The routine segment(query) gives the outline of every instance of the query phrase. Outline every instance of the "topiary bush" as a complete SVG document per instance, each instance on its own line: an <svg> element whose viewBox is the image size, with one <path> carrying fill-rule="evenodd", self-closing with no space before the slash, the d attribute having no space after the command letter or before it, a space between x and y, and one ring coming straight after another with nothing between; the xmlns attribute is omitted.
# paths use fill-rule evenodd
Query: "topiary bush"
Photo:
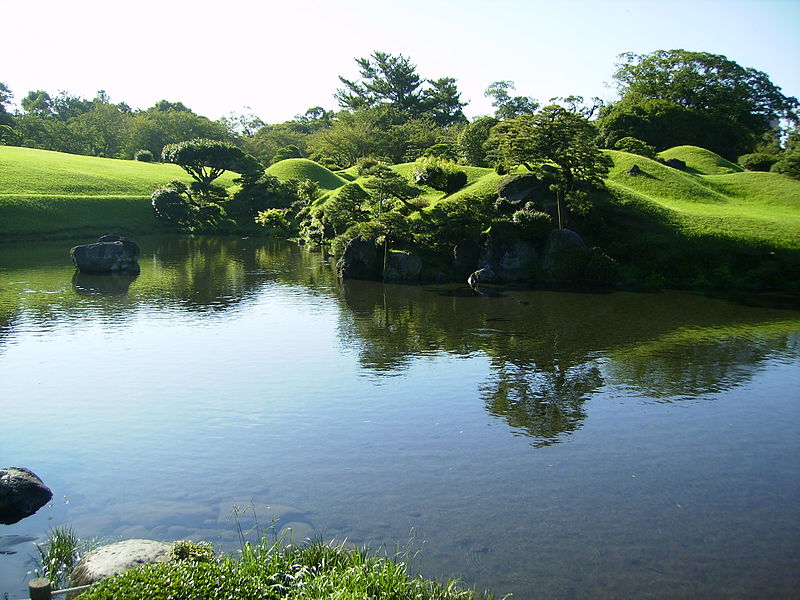
<svg viewBox="0 0 800 600"><path fill-rule="evenodd" d="M149 150L142 149L136 151L134 155L134 160L142 162L153 162L154 158L153 153Z"/></svg>
<svg viewBox="0 0 800 600"><path fill-rule="evenodd" d="M300 149L296 146L290 144L279 149L273 157L271 162L274 164L283 160L294 158L303 158L303 155Z"/></svg>
<svg viewBox="0 0 800 600"><path fill-rule="evenodd" d="M512 216L512 221L517 224L522 232L528 239L536 241L542 241L546 239L553 227L552 217L548 214L544 212L536 210L531 207L526 206L524 209L514 212Z"/></svg>
<svg viewBox="0 0 800 600"><path fill-rule="evenodd" d="M652 159L656 159L656 151L654 147L635 137L628 136L617 140L614 145L614 149L630 153L647 157Z"/></svg>
<svg viewBox="0 0 800 600"><path fill-rule="evenodd" d="M160 219L176 225L184 225L190 223L196 211L196 207L189 194L187 186L182 182L178 180L173 180L166 185L154 191L151 197L151 204L156 215Z"/></svg>
<svg viewBox="0 0 800 600"><path fill-rule="evenodd" d="M738 164L743 168L749 171L770 171L771 167L781 159L780 155L758 152L743 155L738 158Z"/></svg>
<svg viewBox="0 0 800 600"><path fill-rule="evenodd" d="M800 179L800 149L786 151L780 160L771 166L771 172L784 174L795 179Z"/></svg>
<svg viewBox="0 0 800 600"><path fill-rule="evenodd" d="M290 221L287 216L287 211L284 209L271 208L258 213L255 219L256 222L267 230L269 234L278 237L288 237L292 232L292 226Z"/></svg>
<svg viewBox="0 0 800 600"><path fill-rule="evenodd" d="M466 172L458 167L453 161L432 156L429 156L420 158L416 161L412 175L413 182L418 185L425 185L450 194L462 188L466 183L468 178Z"/></svg>

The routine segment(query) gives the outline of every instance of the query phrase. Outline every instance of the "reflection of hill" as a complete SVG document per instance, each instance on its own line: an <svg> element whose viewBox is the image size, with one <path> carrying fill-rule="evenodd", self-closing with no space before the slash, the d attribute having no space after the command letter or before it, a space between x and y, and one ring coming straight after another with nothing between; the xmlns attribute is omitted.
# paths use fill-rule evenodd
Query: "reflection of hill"
<svg viewBox="0 0 800 600"><path fill-rule="evenodd" d="M342 313L342 334L359 352L362 366L379 375L396 373L418 356L439 352L463 356L480 353L490 358L491 372L481 389L488 413L505 419L510 426L536 439L536 445L549 443L559 435L579 428L584 417L583 403L604 384L607 377L656 397L678 394L697 394L745 382L766 358L778 351L800 355L796 342L800 319L787 320L787 313L738 306L693 295L675 294L640 295L624 293L601 295L525 291L509 292L498 298L470 297L441 289L383 285L371 282L343 282L343 299L348 310Z"/></svg>

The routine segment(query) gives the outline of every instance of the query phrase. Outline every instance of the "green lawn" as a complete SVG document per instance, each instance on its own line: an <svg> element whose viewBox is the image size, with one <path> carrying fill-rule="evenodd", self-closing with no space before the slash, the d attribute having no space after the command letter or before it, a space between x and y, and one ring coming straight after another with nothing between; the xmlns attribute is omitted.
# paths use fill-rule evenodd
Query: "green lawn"
<svg viewBox="0 0 800 600"><path fill-rule="evenodd" d="M0 146L0 240L34 238L42 236L55 237L68 237L99 234L111 231L125 233L149 232L163 230L165 226L154 218L150 204L150 196L155 189L173 179L190 182L192 178L176 165L151 163L91 157L24 148ZM234 174L226 173L219 180L224 187L232 187Z"/></svg>

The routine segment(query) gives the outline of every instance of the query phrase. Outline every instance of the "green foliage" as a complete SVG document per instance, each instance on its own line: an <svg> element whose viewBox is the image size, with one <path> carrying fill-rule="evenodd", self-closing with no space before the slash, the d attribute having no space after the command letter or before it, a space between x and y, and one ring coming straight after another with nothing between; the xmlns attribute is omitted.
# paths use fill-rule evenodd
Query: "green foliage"
<svg viewBox="0 0 800 600"><path fill-rule="evenodd" d="M257 178L262 169L257 161L237 147L227 143L214 140L200 138L166 146L162 152L162 161L179 165L202 186L206 187L226 171L231 171L251 177Z"/></svg>
<svg viewBox="0 0 800 600"><path fill-rule="evenodd" d="M255 180L243 182L241 186L233 195L227 204L228 213L242 225L253 221L260 212L270 209L287 209L300 199L297 190L297 180L282 181L275 176L265 173Z"/></svg>
<svg viewBox="0 0 800 600"><path fill-rule="evenodd" d="M44 543L36 545L38 555L35 559L37 563L36 575L49 579L54 587L58 587L67 584L72 571L80 558L83 548L71 527L67 526L61 526L50 530Z"/></svg>
<svg viewBox="0 0 800 600"><path fill-rule="evenodd" d="M797 99L784 96L765 73L751 68L745 68L721 55L677 49L668 51L660 50L643 55L623 53L615 75L622 98L621 105L635 106L655 100L677 108L673 116L683 109L686 124L693 120L700 128L694 131L675 122L676 118L660 120L655 129L665 133L669 128L678 125L681 137L670 141L667 145L692 144L711 149L729 158L752 151L761 135L770 131L774 122L780 119L796 120ZM651 136L626 133L644 140L660 149L664 149L663 141L658 142Z"/></svg>
<svg viewBox="0 0 800 600"><path fill-rule="evenodd" d="M142 162L153 162L154 158L153 153L149 150L137 150L134 154L134 160Z"/></svg>
<svg viewBox="0 0 800 600"><path fill-rule="evenodd" d="M757 153L752 153L743 155L738 158L738 164L747 171L769 171L772 166L773 165L780 160L780 156L776 154L771 154L761 152Z"/></svg>
<svg viewBox="0 0 800 600"><path fill-rule="evenodd" d="M584 212L587 188L601 186L611 164L611 160L599 150L596 144L596 130L591 122L580 113L555 105L549 105L533 116L524 115L512 120L502 122L495 128L498 152L507 168L523 164L530 172L542 167L557 168L551 172L555 181L553 185L557 194L559 227L562 226L561 204L566 201L567 205Z"/></svg>
<svg viewBox="0 0 800 600"><path fill-rule="evenodd" d="M459 135L457 141L457 149L459 157L465 164L480 167L485 167L489 166L486 144L489 139L491 130L499 121L493 117L481 117L465 126Z"/></svg>
<svg viewBox="0 0 800 600"><path fill-rule="evenodd" d="M326 221L330 223L335 235L340 235L353 225L368 219L370 213L366 205L369 196L359 184L349 183L338 190L325 204L322 210Z"/></svg>
<svg viewBox="0 0 800 600"><path fill-rule="evenodd" d="M183 600L230 600L285 599L305 600L328 598L363 600L468 600L481 596L451 581L443 585L408 574L408 555L399 553L391 558L383 554L372 554L362 549L347 549L318 542L302 545L283 545L279 542L270 543L265 540L256 545L244 543L240 558L197 563L182 561L146 565L100 581L84 593L85 600L165 600L179 598Z"/></svg>
<svg viewBox="0 0 800 600"><path fill-rule="evenodd" d="M296 145L290 144L279 149L272 158L271 162L274 164L280 161L292 158L302 158L303 156L302 152Z"/></svg>
<svg viewBox="0 0 800 600"><path fill-rule="evenodd" d="M542 241L546 239L549 233L553 228L553 221L551 216L544 212L536 210L532 203L528 203L524 209L516 211L512 214L512 220L521 230L526 238L536 241Z"/></svg>
<svg viewBox="0 0 800 600"><path fill-rule="evenodd" d="M465 171L459 168L453 161L434 157L422 157L416 161L412 175L412 180L418 185L425 185L449 194L461 189L467 182L467 175Z"/></svg>
<svg viewBox="0 0 800 600"><path fill-rule="evenodd" d="M291 223L287 217L287 209L270 208L259 212L255 218L255 222L266 229L270 235L281 237L288 237L292 232L292 227Z"/></svg>
<svg viewBox="0 0 800 600"><path fill-rule="evenodd" d="M538 102L531 97L521 96L517 96L511 97L508 91L516 89L513 81L505 80L492 82L486 89L484 95L493 98L492 106L496 108L495 117L500 120L512 119L522 115L532 115L540 106Z"/></svg>
<svg viewBox="0 0 800 600"><path fill-rule="evenodd" d="M369 58L356 58L361 81L351 80L341 76L339 78L345 87L337 90L335 97L342 108L354 111L359 111L383 105L387 105L402 115L402 121L426 117L438 126L446 126L466 121L461 109L467 104L461 102L455 79L448 77L433 80L420 78L416 71L416 66L406 57L402 55L395 56L385 52L375 51Z"/></svg>
<svg viewBox="0 0 800 600"><path fill-rule="evenodd" d="M371 194L377 208L378 215L383 213L385 207L392 209L391 201L397 201L412 212L418 208L409 202L419 196L423 190L408 183L404 177L384 164L378 164L369 171L370 175L363 185Z"/></svg>
<svg viewBox="0 0 800 600"><path fill-rule="evenodd" d="M619 139L615 142L614 147L617 150L639 155L654 159L656 155L656 152L654 147L639 139L630 136Z"/></svg>
<svg viewBox="0 0 800 600"><path fill-rule="evenodd" d="M190 540L182 540L171 543L169 555L171 560L176 561L188 561L198 563L207 563L212 561L214 557L213 546L210 542L201 541L199 542L194 542Z"/></svg>
<svg viewBox="0 0 800 600"><path fill-rule="evenodd" d="M774 173L784 174L794 179L800 179L800 148L789 150L785 152L779 161L772 165L770 171Z"/></svg>
<svg viewBox="0 0 800 600"><path fill-rule="evenodd" d="M196 207L188 191L188 187L180 181L174 180L163 187L156 189L151 196L151 202L153 210L158 218L175 225L187 225L192 222Z"/></svg>
<svg viewBox="0 0 800 600"><path fill-rule="evenodd" d="M422 154L423 157L433 157L448 160L455 160L456 156L452 145L447 143L437 143L425 149Z"/></svg>

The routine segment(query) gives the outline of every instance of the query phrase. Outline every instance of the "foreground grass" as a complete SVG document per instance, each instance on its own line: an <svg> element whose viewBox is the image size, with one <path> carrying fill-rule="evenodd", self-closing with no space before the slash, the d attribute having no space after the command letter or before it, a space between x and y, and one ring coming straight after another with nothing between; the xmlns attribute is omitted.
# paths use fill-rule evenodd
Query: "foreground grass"
<svg viewBox="0 0 800 600"><path fill-rule="evenodd" d="M85 600L171 600L276 599L289 598L298 600L327 599L367 600L378 599L407 600L463 600L491 597L477 594L452 581L444 584L410 575L403 555L392 558L368 553L364 550L333 546L318 542L300 546L283 546L278 542L270 543L265 539L257 545L245 544L239 558L226 557L204 561L187 560L147 565L99 582L80 596Z"/></svg>

